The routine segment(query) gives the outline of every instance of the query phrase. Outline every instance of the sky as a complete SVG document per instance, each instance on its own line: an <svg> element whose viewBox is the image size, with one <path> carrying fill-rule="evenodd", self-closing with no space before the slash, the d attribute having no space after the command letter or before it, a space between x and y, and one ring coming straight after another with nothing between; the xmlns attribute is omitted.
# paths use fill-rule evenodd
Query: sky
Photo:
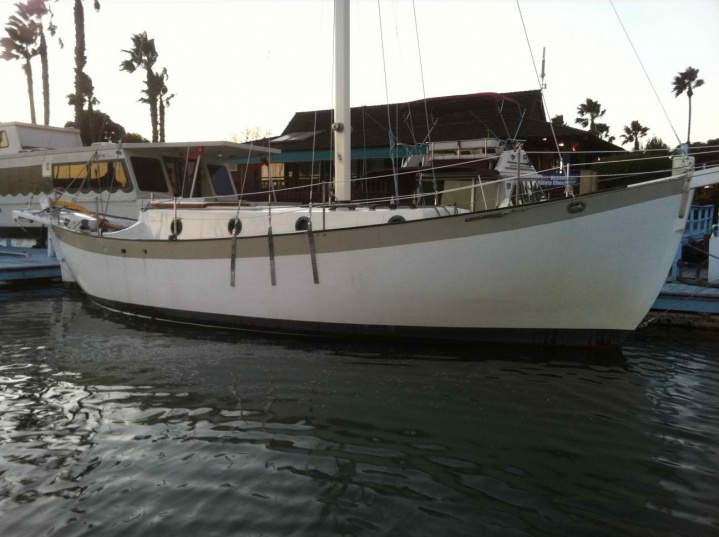
<svg viewBox="0 0 719 537"><path fill-rule="evenodd" d="M591 97L607 109L603 119L618 140L624 126L636 119L671 146L686 139L688 107L686 94L676 98L671 91L674 76L689 66L697 68L706 85L697 89L692 100L692 142L719 137L719 0L457 0L356 0L351 7L351 106L373 105L476 92L507 92L537 89L542 52L546 47L546 98L549 117L559 114L573 127L578 105ZM295 112L332 108L332 38L333 6L331 0L102 0L99 13L88 0L84 1L87 50L86 73L92 78L99 108L127 130L151 138L149 107L137 101L144 86L142 72L130 74L118 69L134 34L145 31L154 39L159 56L155 69L167 68L169 92L176 94L166 114L167 141L230 140L249 128L279 136ZM56 38L50 38L51 125L62 126L74 116L65 96L74 91L74 49L73 0L61 0L51 3L63 49ZM0 61L0 122L30 120L26 80L19 61ZM39 58L34 65L36 110L39 123L43 117ZM0 0L0 20L4 23L15 10L13 0Z"/></svg>

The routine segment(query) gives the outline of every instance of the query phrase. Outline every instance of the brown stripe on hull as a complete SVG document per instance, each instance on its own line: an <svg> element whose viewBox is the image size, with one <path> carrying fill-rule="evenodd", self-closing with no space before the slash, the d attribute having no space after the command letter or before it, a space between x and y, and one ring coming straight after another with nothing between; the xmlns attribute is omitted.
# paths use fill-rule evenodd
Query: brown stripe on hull
<svg viewBox="0 0 719 537"><path fill-rule="evenodd" d="M588 217L600 213L680 194L686 181L683 177L621 190L602 192L584 196L575 200L565 199L478 213L468 213L428 219L415 220L389 225L385 224L319 231L314 232L317 255L431 242L510 231L563 221ZM52 226L61 242L85 251L116 257L156 259L216 259L230 256L232 238L180 240L175 241L156 239L152 240L126 239L86 234ZM308 254L308 243L305 231L274 236L276 257ZM237 238L237 259L269 256L267 236ZM569 207L579 201L584 205L582 211L573 213Z"/></svg>

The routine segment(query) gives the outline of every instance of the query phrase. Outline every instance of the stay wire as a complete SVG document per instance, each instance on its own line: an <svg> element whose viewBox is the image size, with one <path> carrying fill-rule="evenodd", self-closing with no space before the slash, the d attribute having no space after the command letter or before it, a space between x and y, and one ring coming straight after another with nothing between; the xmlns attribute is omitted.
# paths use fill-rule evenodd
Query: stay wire
<svg viewBox="0 0 719 537"><path fill-rule="evenodd" d="M423 69L422 55L421 53L420 42L416 12L415 0L412 0L413 13L414 17L415 32L417 44L418 55L420 72L422 88L422 92L425 115L427 131L427 135L426 140L430 148L431 146L431 133L430 129L428 108L426 96L425 81ZM432 169L432 176L433 184L436 194L436 176L433 167Z"/></svg>
<svg viewBox="0 0 719 537"><path fill-rule="evenodd" d="M387 114L390 142L390 155L394 180L395 194L399 199L398 181L396 169L396 164L394 155L396 143L395 136L392 129L392 124L388 92L388 86L385 51L380 0L377 0L378 14L379 22L384 76Z"/></svg>
<svg viewBox="0 0 719 537"><path fill-rule="evenodd" d="M530 41L520 5L518 0L516 0L516 3L527 43L533 67L537 81L545 111L551 117L544 93L543 85L538 72ZM549 120L550 127L560 163L559 167L561 172L564 173L563 168L563 160L561 151L557 139L553 123Z"/></svg>
<svg viewBox="0 0 719 537"><path fill-rule="evenodd" d="M632 41L616 9L612 0L608 0L626 36L643 71L668 122L676 138L679 146L681 144L681 140L676 132L673 125L651 80Z"/></svg>

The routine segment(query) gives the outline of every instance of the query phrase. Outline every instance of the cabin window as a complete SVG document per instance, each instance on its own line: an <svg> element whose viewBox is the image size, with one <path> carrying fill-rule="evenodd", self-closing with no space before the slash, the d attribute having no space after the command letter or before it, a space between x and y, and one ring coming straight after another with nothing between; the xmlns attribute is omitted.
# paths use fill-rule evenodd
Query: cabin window
<svg viewBox="0 0 719 537"><path fill-rule="evenodd" d="M9 145L8 139L7 135L5 131L0 131L0 148L7 148Z"/></svg>
<svg viewBox="0 0 719 537"><path fill-rule="evenodd" d="M153 158L132 156L130 159L137 182L138 187L141 191L168 193L168 186L165 177L162 164L160 160Z"/></svg>
<svg viewBox="0 0 719 537"><path fill-rule="evenodd" d="M198 164L196 160L190 160L174 157L163 157L166 172L170 181L172 195L176 197L194 197L190 192L195 177L194 172ZM195 186L194 196L199 196L200 188L198 176Z"/></svg>
<svg viewBox="0 0 719 537"><path fill-rule="evenodd" d="M210 176L215 195L220 196L230 196L235 194L231 177L226 167L219 165L208 164L207 166Z"/></svg>
<svg viewBox="0 0 719 537"><path fill-rule="evenodd" d="M129 180L123 161L103 161L87 163L72 163L52 164L53 188L71 191L92 192L100 192L107 191L114 192L120 190L127 192L132 191L132 184Z"/></svg>

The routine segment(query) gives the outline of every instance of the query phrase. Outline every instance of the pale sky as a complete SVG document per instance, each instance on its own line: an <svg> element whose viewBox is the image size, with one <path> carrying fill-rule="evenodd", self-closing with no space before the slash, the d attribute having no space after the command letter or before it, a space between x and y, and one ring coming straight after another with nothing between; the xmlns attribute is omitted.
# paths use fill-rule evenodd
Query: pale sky
<svg viewBox="0 0 719 537"><path fill-rule="evenodd" d="M278 136L296 111L332 108L332 1L291 0L101 0L101 12L94 12L91 0L85 0L87 72L93 80L100 109L129 131L151 138L149 107L138 102L143 83L141 71L131 75L118 69L133 34L146 31L155 41L159 56L155 69L168 68L168 89L176 95L167 113L167 141L226 140L254 126ZM352 106L383 104L446 95L491 91L504 92L536 89L538 85L516 0L383 0L357 0L352 7ZM619 142L622 127L637 119L672 147L678 142L608 0L519 0L538 71L543 50L546 46L547 98L549 116L560 114L573 127L577 106L588 97L600 102L607 111L604 119ZM698 68L705 83L693 96L692 142L719 137L719 0L614 0L614 5L680 139L686 140L688 97L675 98L671 90L674 76L689 66ZM51 125L61 126L74 116L65 96L73 91L74 47L73 0L61 0L51 3L64 49L50 37ZM30 121L26 83L20 62L0 61L0 121ZM39 123L43 116L39 58L34 65L36 110ZM12 0L0 0L0 20L3 24L15 10ZM380 21L383 29L385 62L382 56Z"/></svg>

